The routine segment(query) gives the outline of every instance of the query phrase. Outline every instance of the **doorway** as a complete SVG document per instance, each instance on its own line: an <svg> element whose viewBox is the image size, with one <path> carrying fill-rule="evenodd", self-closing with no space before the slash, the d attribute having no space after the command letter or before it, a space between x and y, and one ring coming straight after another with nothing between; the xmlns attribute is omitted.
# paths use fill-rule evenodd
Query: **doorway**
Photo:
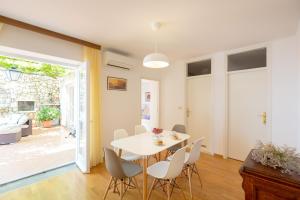
<svg viewBox="0 0 300 200"><path fill-rule="evenodd" d="M262 48L258 49L236 53L228 56L228 157L239 160L245 160L251 149L253 149L258 141L266 142L269 141L269 134L268 129L269 123L267 118L268 114L268 96L269 92L268 83L267 52L267 48Z"/></svg>
<svg viewBox="0 0 300 200"><path fill-rule="evenodd" d="M155 128L159 127L159 81L152 80L146 79L141 79L141 123L148 131L152 131L153 128Z"/></svg>
<svg viewBox="0 0 300 200"><path fill-rule="evenodd" d="M202 146L204 151L211 152L212 125L212 87L211 64L211 60L207 59L187 64L187 124L187 128L188 132L191 136L191 142L199 138L204 137L205 139Z"/></svg>
<svg viewBox="0 0 300 200"><path fill-rule="evenodd" d="M15 50L16 54L4 51L0 48L2 63L15 63L13 72L19 76L7 76L11 69L6 67L11 65L5 65L0 67L0 80L1 84L0 91L0 122L0 134L11 133L17 135L21 134L17 141L8 141L3 136L1 139L0 152L7 156L0 160L3 174L0 179L0 185L66 165L77 162L76 163L83 172L89 172L88 143L88 90L88 69L85 63L58 58L51 56L51 61L47 55L36 54L31 52ZM46 127L44 118L55 113L55 118L48 120L51 127ZM25 124L19 125L21 117ZM16 121L16 125L12 128L11 123ZM11 171L11 166L15 167ZM7 170L3 168L7 166Z"/></svg>

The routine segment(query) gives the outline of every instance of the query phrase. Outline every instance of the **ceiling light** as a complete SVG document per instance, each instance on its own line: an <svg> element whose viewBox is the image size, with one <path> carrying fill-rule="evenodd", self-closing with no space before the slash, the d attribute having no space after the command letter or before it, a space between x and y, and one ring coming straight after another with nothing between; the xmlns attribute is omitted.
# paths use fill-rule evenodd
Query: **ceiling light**
<svg viewBox="0 0 300 200"><path fill-rule="evenodd" d="M157 42L155 38L155 52L149 54L144 57L143 64L145 67L152 68L164 68L169 66L169 60L167 56L161 53L158 53L157 50ZM161 26L161 23L157 22L156 22L152 24L152 30L156 32L157 31L158 31Z"/></svg>

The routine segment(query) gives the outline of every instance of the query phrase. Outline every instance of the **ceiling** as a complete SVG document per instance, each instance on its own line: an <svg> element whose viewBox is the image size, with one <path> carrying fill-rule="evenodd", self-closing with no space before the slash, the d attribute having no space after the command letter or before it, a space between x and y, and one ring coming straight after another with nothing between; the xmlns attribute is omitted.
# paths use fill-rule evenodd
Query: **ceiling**
<svg viewBox="0 0 300 200"><path fill-rule="evenodd" d="M295 34L297 25L300 19L300 0L175 0L62 0L0 0L0 14L55 31L99 44L106 48L133 56L142 58L146 54L154 50L154 34L149 27L152 21L163 21L163 26L157 34L159 51L164 53L172 59L186 59L217 51L235 48L266 41Z"/></svg>

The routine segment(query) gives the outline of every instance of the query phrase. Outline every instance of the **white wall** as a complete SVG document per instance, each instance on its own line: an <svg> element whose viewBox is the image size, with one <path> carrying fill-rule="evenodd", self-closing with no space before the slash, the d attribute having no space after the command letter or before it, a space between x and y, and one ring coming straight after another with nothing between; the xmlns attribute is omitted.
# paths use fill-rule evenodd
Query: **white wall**
<svg viewBox="0 0 300 200"><path fill-rule="evenodd" d="M279 145L286 144L293 147L297 146L298 139L300 148L300 136L298 136L298 111L297 109L300 104L298 100L298 93L300 94L298 87L298 83L300 78L300 72L298 73L298 68L300 69L297 63L299 59L299 55L297 55L297 38L296 35L282 39L269 42L270 46L271 63L272 71L271 75L272 83L271 95L272 101L271 105L272 113L272 142ZM162 79L163 87L161 104L162 110L161 117L162 127L168 129L176 123L185 123L185 96L186 92L185 85L185 62L181 61L177 62L164 72ZM226 51L215 53L204 57L212 57L213 93L213 117L213 152L224 155L226 151L225 145L227 141L226 134L226 84ZM300 115L300 107L299 112Z"/></svg>
<svg viewBox="0 0 300 200"><path fill-rule="evenodd" d="M0 32L0 45L18 49L23 50L54 56L73 60L82 61L83 55L82 46L80 45L69 42L52 37L44 35L23 29L8 25L4 24Z"/></svg>
<svg viewBox="0 0 300 200"><path fill-rule="evenodd" d="M103 67L102 74L102 97L103 115L102 119L103 129L103 145L108 147L113 138L113 130L121 128L126 129L130 134L134 134L134 126L141 123L141 79L143 78L155 80L160 80L160 74L161 70L157 69L147 69L138 65L129 71L115 68L111 67ZM127 79L127 91L121 91L107 90L107 76L119 77Z"/></svg>
<svg viewBox="0 0 300 200"><path fill-rule="evenodd" d="M297 54L297 40L296 36L294 36L278 40L272 42L271 53L272 61L271 65L272 69L272 139L273 143L281 145L286 144L293 147L297 147L298 117L298 83L299 77L298 77Z"/></svg>
<svg viewBox="0 0 300 200"><path fill-rule="evenodd" d="M220 52L215 54L214 53L212 60L212 72L213 76L212 80L213 106L213 127L212 148L213 152L217 153L218 154L222 154L225 152L225 148L224 141L226 140L225 136L226 126L226 121L224 120L226 115L226 79L226 61L224 52Z"/></svg>

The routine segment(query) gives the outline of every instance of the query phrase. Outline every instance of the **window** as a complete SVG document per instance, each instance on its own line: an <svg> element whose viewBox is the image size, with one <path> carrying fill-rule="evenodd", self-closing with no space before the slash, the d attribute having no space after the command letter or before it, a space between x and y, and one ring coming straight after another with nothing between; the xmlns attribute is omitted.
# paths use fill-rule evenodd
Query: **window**
<svg viewBox="0 0 300 200"><path fill-rule="evenodd" d="M211 74L211 59L206 60L200 61L199 61L187 64L187 75L188 77L202 75Z"/></svg>
<svg viewBox="0 0 300 200"><path fill-rule="evenodd" d="M34 111L35 106L35 102L33 101L18 101L18 111Z"/></svg>
<svg viewBox="0 0 300 200"><path fill-rule="evenodd" d="M267 58L266 53L267 55L267 49L265 48L259 48L261 49L250 50L252 51L247 51L235 54L229 55L228 58L228 71L233 71L249 69L257 68L266 67Z"/></svg>

